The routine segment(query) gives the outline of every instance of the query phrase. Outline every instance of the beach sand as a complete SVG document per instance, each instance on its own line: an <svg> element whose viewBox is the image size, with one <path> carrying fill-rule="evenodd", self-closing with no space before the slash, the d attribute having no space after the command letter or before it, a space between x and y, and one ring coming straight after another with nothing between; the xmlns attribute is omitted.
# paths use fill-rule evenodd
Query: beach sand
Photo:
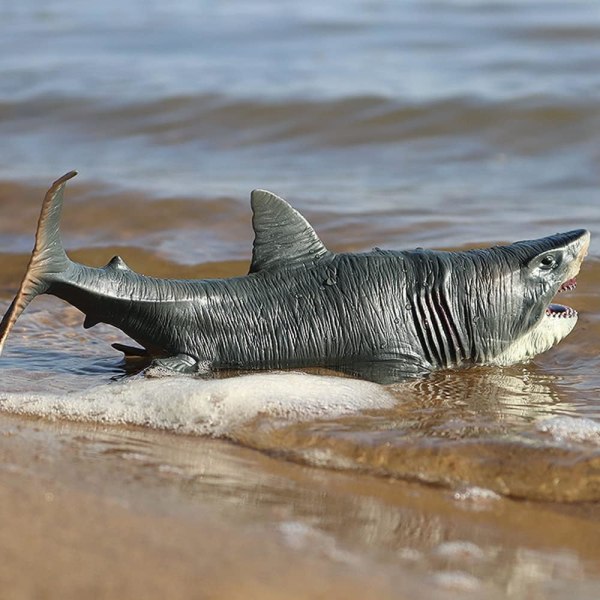
<svg viewBox="0 0 600 600"><path fill-rule="evenodd" d="M0 540L0 586L2 599L49 598L63 599L102 598L224 598L399 598L411 596L393 588L393 580L405 582L400 572L375 567L373 571L346 559L326 556L321 552L306 552L302 544L286 543L284 536L267 522L234 522L210 503L178 492L164 477L141 475L115 454L96 461L80 454L82 439L93 446L94 428L67 425L53 426L45 423L2 417L0 424ZM218 456L221 442L199 441L209 451ZM56 439L56 428L63 431Z"/></svg>
<svg viewBox="0 0 600 600"><path fill-rule="evenodd" d="M600 527L596 505L565 506L512 501L500 498L461 498L453 492L408 483L305 467L272 458L224 441L182 436L145 430L37 420L4 415L0 419L0 587L3 599L156 598L401 598L502 597L563 598L573 589L578 599L598 588Z"/></svg>

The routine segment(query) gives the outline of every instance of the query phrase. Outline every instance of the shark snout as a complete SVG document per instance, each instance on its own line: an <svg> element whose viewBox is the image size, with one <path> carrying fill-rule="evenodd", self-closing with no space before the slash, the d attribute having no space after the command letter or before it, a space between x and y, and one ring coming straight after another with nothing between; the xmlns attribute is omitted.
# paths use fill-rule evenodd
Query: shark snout
<svg viewBox="0 0 600 600"><path fill-rule="evenodd" d="M579 272L583 261L588 253L591 237L590 231L583 229L582 229L569 232L563 235L574 238L568 244L569 253L572 255L572 261L564 279L570 279L575 277Z"/></svg>

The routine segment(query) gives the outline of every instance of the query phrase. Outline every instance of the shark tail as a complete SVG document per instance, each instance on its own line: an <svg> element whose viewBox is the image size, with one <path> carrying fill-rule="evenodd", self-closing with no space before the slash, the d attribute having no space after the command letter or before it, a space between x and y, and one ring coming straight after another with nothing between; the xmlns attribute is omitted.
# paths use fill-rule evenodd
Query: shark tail
<svg viewBox="0 0 600 600"><path fill-rule="evenodd" d="M70 262L64 250L60 234L60 218L62 210L64 189L67 181L76 175L77 171L70 171L55 181L46 193L38 223L34 248L25 274L18 292L0 324L0 355L6 340L12 328L19 317L34 297L47 291L54 276L63 272Z"/></svg>

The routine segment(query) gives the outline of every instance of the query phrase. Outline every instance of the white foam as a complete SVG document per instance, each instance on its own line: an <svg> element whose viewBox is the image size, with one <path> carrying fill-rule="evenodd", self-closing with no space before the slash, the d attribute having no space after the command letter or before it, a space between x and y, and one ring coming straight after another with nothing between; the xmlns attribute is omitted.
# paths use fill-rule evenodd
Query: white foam
<svg viewBox="0 0 600 600"><path fill-rule="evenodd" d="M442 571L434 573L433 582L442 588L458 592L477 592L481 590L482 586L481 580L466 572L460 571Z"/></svg>
<svg viewBox="0 0 600 600"><path fill-rule="evenodd" d="M445 561L459 563L470 563L481 562L487 558L486 553L478 546L472 542L461 540L455 541L448 541L440 543L433 551L434 556Z"/></svg>
<svg viewBox="0 0 600 600"><path fill-rule="evenodd" d="M36 393L0 393L0 410L21 414L81 421L139 425L185 433L227 437L236 427L262 414L293 421L302 421L353 413L364 409L392 407L396 402L393 396L378 384L358 380L287 372L254 374L217 380L206 380L182 377L172 377L161 379L134 379L123 382L102 385L83 391L64 394Z"/></svg>
<svg viewBox="0 0 600 600"><path fill-rule="evenodd" d="M279 524L278 528L287 544L296 550L309 552L313 554L322 554L333 560L353 566L359 566L362 562L360 557L340 547L338 543L334 537L307 524L299 521L286 521Z"/></svg>
<svg viewBox="0 0 600 600"><path fill-rule="evenodd" d="M453 496L454 500L476 503L489 503L498 500L502 497L491 490L475 486L468 486L470 487L461 488L454 491Z"/></svg>
<svg viewBox="0 0 600 600"><path fill-rule="evenodd" d="M558 416L540 420L535 424L538 431L549 434L557 441L562 442L591 442L600 445L600 423L590 419L581 417Z"/></svg>

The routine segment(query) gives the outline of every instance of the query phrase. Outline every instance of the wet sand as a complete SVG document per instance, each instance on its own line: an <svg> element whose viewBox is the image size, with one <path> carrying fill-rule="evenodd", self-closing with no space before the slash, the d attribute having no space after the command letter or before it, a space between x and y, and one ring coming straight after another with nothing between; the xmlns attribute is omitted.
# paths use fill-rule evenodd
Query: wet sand
<svg viewBox="0 0 600 600"><path fill-rule="evenodd" d="M2 547L0 554L0 580L4 598L165 598L282 598L320 598L370 598L459 597L560 598L570 590L574 598L592 598L600 577L599 522L595 506L564 507L453 493L405 483L317 470L289 464L221 441L185 438L135 429L127 430L20 419L3 415L0 420L0 484Z"/></svg>
<svg viewBox="0 0 600 600"><path fill-rule="evenodd" d="M69 599L92 598L280 598L283 588L289 598L324 597L372 598L411 597L405 592L393 593L392 580L402 581L402 576L380 568L371 573L331 557L308 554L288 544L266 524L234 523L213 507L192 502L159 477L155 481L107 461L93 465L71 449L49 448L46 426L2 420L0 491L1 518L0 583L3 599L14 599L39 597Z"/></svg>

